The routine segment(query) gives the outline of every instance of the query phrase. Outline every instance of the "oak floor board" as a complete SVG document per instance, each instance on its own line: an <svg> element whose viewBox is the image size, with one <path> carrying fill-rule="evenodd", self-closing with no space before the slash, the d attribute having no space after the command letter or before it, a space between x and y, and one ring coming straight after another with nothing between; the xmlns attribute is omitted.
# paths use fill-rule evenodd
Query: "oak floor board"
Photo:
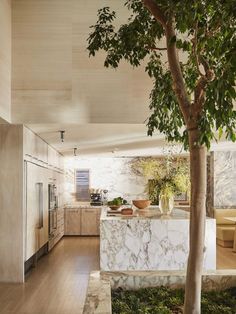
<svg viewBox="0 0 236 314"><path fill-rule="evenodd" d="M217 246L217 269L236 269L236 253L232 251L234 249L232 248L224 248L218 245Z"/></svg>
<svg viewBox="0 0 236 314"><path fill-rule="evenodd" d="M99 238L93 237L64 237L49 254L43 257L38 263L37 267L27 275L25 284L0 284L0 314L81 314L83 309L90 271L99 269ZM236 269L236 253L233 253L231 248L224 248L217 246L217 269Z"/></svg>
<svg viewBox="0 0 236 314"><path fill-rule="evenodd" d="M89 275L90 271L99 269L99 238L93 237L64 237L50 253L42 258L38 263L37 268L34 269L27 275L25 284L0 284L0 314L81 314L85 299Z"/></svg>

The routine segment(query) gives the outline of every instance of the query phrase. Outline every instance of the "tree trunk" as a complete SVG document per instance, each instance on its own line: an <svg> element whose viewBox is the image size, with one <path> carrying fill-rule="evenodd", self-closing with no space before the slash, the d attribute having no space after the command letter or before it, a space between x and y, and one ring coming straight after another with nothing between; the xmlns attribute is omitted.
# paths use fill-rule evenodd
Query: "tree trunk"
<svg viewBox="0 0 236 314"><path fill-rule="evenodd" d="M204 250L205 229L206 215L206 210L205 206L206 202L206 147L197 144L199 135L197 129L189 130L190 161L191 196L190 225L190 248L188 260L186 281L185 290L185 295L184 314L197 314L201 313L201 287L202 273Z"/></svg>

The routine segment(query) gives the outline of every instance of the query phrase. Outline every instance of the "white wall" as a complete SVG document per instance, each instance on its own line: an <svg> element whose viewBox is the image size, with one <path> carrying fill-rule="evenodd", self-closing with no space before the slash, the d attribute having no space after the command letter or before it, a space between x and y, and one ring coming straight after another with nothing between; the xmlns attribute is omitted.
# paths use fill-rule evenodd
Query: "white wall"
<svg viewBox="0 0 236 314"><path fill-rule="evenodd" d="M11 118L11 0L1 0L0 3L0 62L0 124L1 122L1 118L9 122Z"/></svg>
<svg viewBox="0 0 236 314"><path fill-rule="evenodd" d="M66 158L66 168L73 169L90 169L90 188L101 189L108 189L108 198L111 199L120 196L130 201L133 199L138 199L147 198L147 197L144 191L147 183L147 180L141 177L134 175L131 171L129 164L132 159L127 157L123 158L84 158L75 158Z"/></svg>

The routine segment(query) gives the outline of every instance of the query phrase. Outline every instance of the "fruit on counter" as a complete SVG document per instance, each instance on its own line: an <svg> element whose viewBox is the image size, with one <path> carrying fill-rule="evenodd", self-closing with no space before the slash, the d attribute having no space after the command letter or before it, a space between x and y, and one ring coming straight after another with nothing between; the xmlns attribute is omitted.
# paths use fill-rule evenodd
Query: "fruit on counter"
<svg viewBox="0 0 236 314"><path fill-rule="evenodd" d="M119 206L127 204L127 201L121 197L116 197L118 198L115 198L111 201L108 202L108 206L114 206L112 205Z"/></svg>
<svg viewBox="0 0 236 314"><path fill-rule="evenodd" d="M121 209L121 214L124 215L132 215L133 213L133 209L131 208L125 208Z"/></svg>

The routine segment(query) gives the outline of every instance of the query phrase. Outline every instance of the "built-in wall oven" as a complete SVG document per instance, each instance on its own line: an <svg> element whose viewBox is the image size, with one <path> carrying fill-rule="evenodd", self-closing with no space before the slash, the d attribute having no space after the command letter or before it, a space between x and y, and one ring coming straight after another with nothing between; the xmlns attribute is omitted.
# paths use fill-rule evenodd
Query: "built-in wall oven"
<svg viewBox="0 0 236 314"><path fill-rule="evenodd" d="M49 240L53 238L54 238L56 230L57 230L57 217L58 203L57 188L55 184L49 184L48 187L48 199L49 205L48 203L49 211Z"/></svg>
<svg viewBox="0 0 236 314"><path fill-rule="evenodd" d="M48 196L49 206L49 210L52 210L57 207L57 188L55 184L49 184L48 187Z"/></svg>

